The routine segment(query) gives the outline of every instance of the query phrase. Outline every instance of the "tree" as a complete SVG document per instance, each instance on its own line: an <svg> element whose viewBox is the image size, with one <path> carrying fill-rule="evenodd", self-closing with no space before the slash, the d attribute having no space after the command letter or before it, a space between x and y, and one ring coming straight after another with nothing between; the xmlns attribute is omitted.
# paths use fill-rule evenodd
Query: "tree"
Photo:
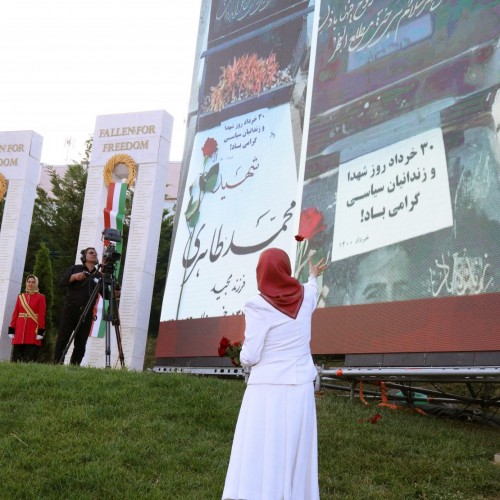
<svg viewBox="0 0 500 500"><path fill-rule="evenodd" d="M5 198L4 197L1 201L0 199L0 230L1 228L3 215L5 202Z"/></svg>
<svg viewBox="0 0 500 500"><path fill-rule="evenodd" d="M25 269L34 269L36 254L42 243L46 244L50 249L54 239L53 231L54 225L54 214L56 209L54 201L43 188L37 186L37 196L34 206L26 259L25 265Z"/></svg>
<svg viewBox="0 0 500 500"><path fill-rule="evenodd" d="M34 269L34 274L38 277L40 293L45 294L47 308L45 330L45 337L40 351L38 357L38 361L44 362L48 362L52 361L53 353L53 347L56 335L52 320L53 308L52 310L54 293L53 292L53 276L49 250L45 244L41 243L40 248L36 254Z"/></svg>
<svg viewBox="0 0 500 500"><path fill-rule="evenodd" d="M159 325L167 274L171 240L172 236L174 216L164 209L161 230L154 282L153 293L148 332L149 336L157 336Z"/></svg>
<svg viewBox="0 0 500 500"><path fill-rule="evenodd" d="M49 175L52 187L52 196L42 189L38 187L31 228L25 269L33 269L36 253L43 242L49 250L53 274L52 282L53 290L59 291L58 282L60 277L66 268L73 263L77 248L80 233L81 219L87 179L87 171L91 152L92 140L88 140L82 162L70 164L62 177L54 169L49 167ZM56 321L64 301L64 293L54 293L52 310L53 317Z"/></svg>
<svg viewBox="0 0 500 500"><path fill-rule="evenodd" d="M79 238L81 221L87 177L87 170L82 164L74 164L69 166L66 172L62 178L53 171L49 173L53 187L54 203L55 207L52 224L52 236L54 247L56 260L64 261L66 267L74 258Z"/></svg>

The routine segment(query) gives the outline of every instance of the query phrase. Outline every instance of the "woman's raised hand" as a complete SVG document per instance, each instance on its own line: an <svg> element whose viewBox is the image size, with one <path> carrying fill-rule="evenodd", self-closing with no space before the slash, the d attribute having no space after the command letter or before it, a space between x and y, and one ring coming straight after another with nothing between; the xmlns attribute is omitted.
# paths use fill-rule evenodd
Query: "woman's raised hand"
<svg viewBox="0 0 500 500"><path fill-rule="evenodd" d="M323 258L315 264L313 264L312 259L312 257L309 257L308 261L309 265L309 275L312 276L317 277L322 274L324 270L329 266L326 262L326 258Z"/></svg>

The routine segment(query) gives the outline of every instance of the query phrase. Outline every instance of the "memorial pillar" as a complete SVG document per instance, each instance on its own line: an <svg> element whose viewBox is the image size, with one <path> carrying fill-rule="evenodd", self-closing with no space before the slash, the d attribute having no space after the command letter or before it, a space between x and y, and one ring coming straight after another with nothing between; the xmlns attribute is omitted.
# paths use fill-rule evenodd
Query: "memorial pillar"
<svg viewBox="0 0 500 500"><path fill-rule="evenodd" d="M5 199L5 205L0 230L0 361L9 361L11 351L11 341L7 334L16 299L21 290L23 283L23 274L37 186L40 178L41 170L40 158L43 140L41 136L32 131L20 131L16 132L0 132L0 197Z"/></svg>
<svg viewBox="0 0 500 500"><path fill-rule="evenodd" d="M81 249L91 246L96 247L102 259L101 234L104 228L103 215L108 190L104 177L105 165L116 164L112 174L114 183L126 181L130 174L130 163L135 163L137 170L130 227L126 251L126 261L121 263L124 269L119 306L121 336L126 368L142 371L146 344L164 202L173 119L166 111L145 112L98 116L93 140L77 255ZM83 366L105 367L105 338L89 337ZM110 325L112 342L111 363L112 367L120 367L114 326ZM124 164L120 164L121 158L125 158ZM110 176L109 168L105 175Z"/></svg>

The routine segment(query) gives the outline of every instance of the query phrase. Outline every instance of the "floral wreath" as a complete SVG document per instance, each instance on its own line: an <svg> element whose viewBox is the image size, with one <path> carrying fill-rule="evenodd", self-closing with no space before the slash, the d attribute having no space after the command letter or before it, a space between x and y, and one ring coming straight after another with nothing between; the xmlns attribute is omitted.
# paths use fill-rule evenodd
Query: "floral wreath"
<svg viewBox="0 0 500 500"><path fill-rule="evenodd" d="M0 201L3 199L7 190L7 181L4 175L0 173Z"/></svg>
<svg viewBox="0 0 500 500"><path fill-rule="evenodd" d="M128 176L126 182L130 187L134 182L136 177L137 167L136 163L129 155L123 154L119 154L111 157L107 162L104 168L103 176L106 186L113 182L112 173L115 167L119 164L123 164L127 167L128 171Z"/></svg>

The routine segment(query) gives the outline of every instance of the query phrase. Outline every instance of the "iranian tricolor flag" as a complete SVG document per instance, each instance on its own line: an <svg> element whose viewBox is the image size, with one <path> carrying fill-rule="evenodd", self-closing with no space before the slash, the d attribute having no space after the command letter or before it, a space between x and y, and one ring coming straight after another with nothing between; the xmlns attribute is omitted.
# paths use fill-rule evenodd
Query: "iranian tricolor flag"
<svg viewBox="0 0 500 500"><path fill-rule="evenodd" d="M109 183L106 205L104 209L104 229L111 228L123 232L123 224L125 208L126 193L128 186L125 182L121 183ZM103 311L107 311L109 304L109 300L104 300L100 294L94 308L94 320L90 332L91 337L103 338L105 335L105 321L103 321ZM118 279L121 261L118 261L115 266L115 278ZM122 254L122 241L116 244L116 251ZM105 239L103 249L103 255L110 242Z"/></svg>

